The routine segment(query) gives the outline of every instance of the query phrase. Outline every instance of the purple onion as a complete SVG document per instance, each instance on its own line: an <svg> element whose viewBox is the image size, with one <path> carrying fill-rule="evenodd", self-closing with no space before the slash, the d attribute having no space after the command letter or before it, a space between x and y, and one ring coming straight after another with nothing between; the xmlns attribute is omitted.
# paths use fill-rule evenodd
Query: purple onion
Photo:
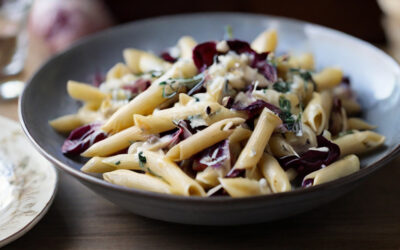
<svg viewBox="0 0 400 250"><path fill-rule="evenodd" d="M95 143L104 139L107 138L107 134L100 129L102 124L98 123L93 123L74 129L67 138L64 142L61 149L63 154L70 155L79 155Z"/></svg>

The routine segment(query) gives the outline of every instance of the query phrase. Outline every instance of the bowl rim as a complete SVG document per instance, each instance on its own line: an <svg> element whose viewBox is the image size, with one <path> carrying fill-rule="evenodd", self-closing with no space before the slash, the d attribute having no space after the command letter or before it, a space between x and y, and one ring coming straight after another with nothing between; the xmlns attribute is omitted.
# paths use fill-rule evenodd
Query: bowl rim
<svg viewBox="0 0 400 250"><path fill-rule="evenodd" d="M24 132L36 149L48 160L67 173L73 176L85 184L85 182L115 191L119 191L123 193L140 196L143 198L157 198L155 199L177 202L192 202L203 205L251 202L258 203L283 198L287 198L303 194L310 194L321 191L343 186L362 179L368 175L374 172L393 159L400 153L400 143L393 149L375 162L368 166L363 168L352 174L329 182L306 188L300 188L286 192L254 196L235 198L223 196L209 197L183 196L168 194L164 194L121 186L109 183L99 178L71 167L45 151L35 140L30 132L30 128L26 123L24 113L26 91L35 80L39 72L44 70L55 60L60 56L67 54L77 48L116 31L126 28L131 25L138 25L156 20L166 20L172 18L181 18L209 16L240 16L244 18L252 18L257 17L282 22L296 23L313 27L325 30L332 34L348 38L370 49L374 50L395 66L400 72L400 66L392 57L377 47L363 40L340 31L331 28L316 24L292 18L270 15L239 12L196 12L171 15L165 15L146 18L120 25L115 26L111 28L97 33L84 38L75 43L67 49L54 55L43 64L39 68L35 73L27 82L18 104L18 113L20 122Z"/></svg>

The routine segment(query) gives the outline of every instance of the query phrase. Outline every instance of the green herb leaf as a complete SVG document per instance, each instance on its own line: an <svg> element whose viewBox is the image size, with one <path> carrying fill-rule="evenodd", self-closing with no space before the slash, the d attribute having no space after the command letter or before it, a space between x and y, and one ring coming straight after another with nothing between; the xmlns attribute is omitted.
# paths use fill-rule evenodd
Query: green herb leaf
<svg viewBox="0 0 400 250"><path fill-rule="evenodd" d="M225 26L225 33L224 37L226 40L231 39L233 39L233 30L231 26L230 25L226 25L228 26Z"/></svg>
<svg viewBox="0 0 400 250"><path fill-rule="evenodd" d="M143 152L139 152L138 156L139 160L139 164L141 168L145 168L145 165L147 161L146 157L143 155Z"/></svg>
<svg viewBox="0 0 400 250"><path fill-rule="evenodd" d="M120 165L120 163L122 162L119 161L115 162L115 165Z"/></svg>
<svg viewBox="0 0 400 250"><path fill-rule="evenodd" d="M317 86L312 76L311 72L303 69L297 68L290 68L290 72L295 73L293 74L298 74L305 82L304 87L306 91L307 89L307 83L309 82L313 83L312 84L315 92L317 90Z"/></svg>
<svg viewBox="0 0 400 250"><path fill-rule="evenodd" d="M354 131L352 130L346 130L348 131L343 131L338 134L338 137L340 137L351 134L354 134Z"/></svg>
<svg viewBox="0 0 400 250"><path fill-rule="evenodd" d="M273 89L279 92L284 93L289 92L290 90L290 83L280 80L278 82L274 83L272 87L273 87Z"/></svg>
<svg viewBox="0 0 400 250"><path fill-rule="evenodd" d="M162 95L163 97L168 99L174 97L180 91L182 87L186 87L189 89L193 88L195 85L203 81L204 81L204 76L202 73L197 75L192 78L170 78L165 81L160 82L159 85L163 87L162 91Z"/></svg>

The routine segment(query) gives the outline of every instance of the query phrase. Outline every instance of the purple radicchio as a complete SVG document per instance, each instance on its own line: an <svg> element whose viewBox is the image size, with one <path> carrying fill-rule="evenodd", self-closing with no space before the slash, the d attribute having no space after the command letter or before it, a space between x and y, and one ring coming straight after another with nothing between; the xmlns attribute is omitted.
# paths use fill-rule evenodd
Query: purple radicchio
<svg viewBox="0 0 400 250"><path fill-rule="evenodd" d="M162 52L160 56L161 56L162 59L168 62L173 63L177 61L177 58L173 57L169 52L165 51L166 52Z"/></svg>
<svg viewBox="0 0 400 250"><path fill-rule="evenodd" d="M230 49L238 54L247 53L253 56L253 59L250 65L253 68L257 69L259 73L263 75L266 79L273 83L277 81L277 72L276 68L272 65L268 63L267 59L268 53L258 53L252 49L248 43L244 41L238 40L228 40L227 43ZM226 54L218 51L216 47L216 42L210 41L197 45L193 50L193 59L196 66L200 72L204 71L208 67L213 64L215 56Z"/></svg>
<svg viewBox="0 0 400 250"><path fill-rule="evenodd" d="M340 155L340 150L339 146L333 143L321 135L317 136L318 148L326 147L328 150L322 150L310 149L299 156L294 155L286 156L279 158L278 160L282 167L286 170L292 168L298 172L299 176L303 177L308 174L332 163L339 159Z"/></svg>
<svg viewBox="0 0 400 250"><path fill-rule="evenodd" d="M249 118L250 119L258 115L264 108L268 108L269 109L276 114L279 115L282 113L281 109L272 104L266 102L262 100L256 100L256 101L252 103L247 106L241 106L243 105L239 102L240 103L235 103L232 105L232 109L239 111L243 111L246 112Z"/></svg>
<svg viewBox="0 0 400 250"><path fill-rule="evenodd" d="M209 166L215 168L225 167L229 169L231 165L231 160L229 147L229 143L228 139L218 143L206 149L199 153L194 156L193 166L193 170L198 171L202 171Z"/></svg>
<svg viewBox="0 0 400 250"><path fill-rule="evenodd" d="M132 84L126 85L122 87L125 90L127 90L131 92L131 94L138 94L144 91L151 85L151 81L149 80L143 79L141 78L137 80Z"/></svg>
<svg viewBox="0 0 400 250"><path fill-rule="evenodd" d="M64 142L61 149L63 154L72 155L78 155L83 152L95 143L104 139L107 138L107 134L101 130L101 123L93 123L74 129L67 138Z"/></svg>
<svg viewBox="0 0 400 250"><path fill-rule="evenodd" d="M177 128L172 134L168 134L163 137L171 137L167 147L170 148L171 148L177 144L181 141L193 135L193 130L190 126L189 122L188 122L184 120L180 120L180 121L176 123Z"/></svg>
<svg viewBox="0 0 400 250"><path fill-rule="evenodd" d="M92 75L91 79L92 77L91 81L93 86L98 87L103 83L106 79L105 75L99 71L97 71Z"/></svg>

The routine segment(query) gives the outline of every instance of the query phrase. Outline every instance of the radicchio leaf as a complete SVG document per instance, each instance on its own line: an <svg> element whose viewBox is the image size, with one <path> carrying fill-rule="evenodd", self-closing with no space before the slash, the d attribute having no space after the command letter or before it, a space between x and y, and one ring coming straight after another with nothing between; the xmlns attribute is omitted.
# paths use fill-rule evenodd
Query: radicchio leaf
<svg viewBox="0 0 400 250"><path fill-rule="evenodd" d="M107 134L101 130L101 123L93 123L74 129L67 138L64 142L61 149L63 154L72 155L78 155L83 152L95 143L104 139L107 138Z"/></svg>
<svg viewBox="0 0 400 250"><path fill-rule="evenodd" d="M167 134L164 135L163 138L168 137L170 138L170 142L168 144L168 148L171 148L177 144L181 141L193 135L193 130L190 126L189 122L184 120L181 120L175 124L177 127L177 128L174 132Z"/></svg>
<svg viewBox="0 0 400 250"><path fill-rule="evenodd" d="M319 169L324 165L327 166L340 158L340 148L335 144L325 138L321 135L317 136L318 147L324 147L329 148L327 152L316 150L311 149L303 153L299 157L295 155L285 156L278 159L278 160L282 167L286 170L292 168L296 170L300 176L304 176L310 173Z"/></svg>
<svg viewBox="0 0 400 250"><path fill-rule="evenodd" d="M176 58L172 56L171 55L169 52L162 52L160 56L161 56L162 59L168 62L173 63L177 61L177 58Z"/></svg>
<svg viewBox="0 0 400 250"><path fill-rule="evenodd" d="M93 74L92 79L92 85L96 87L99 87L106 79L104 74L99 71L97 71Z"/></svg>
<svg viewBox="0 0 400 250"><path fill-rule="evenodd" d="M216 42L212 41L208 42L207 42L199 44L193 49L193 60L196 66L200 72L202 72L208 67L213 64L214 58L214 56L218 54L218 52L216 48Z"/></svg>
<svg viewBox="0 0 400 250"><path fill-rule="evenodd" d="M230 172L225 176L225 178L229 178L244 177L245 175L245 169L234 169L232 168Z"/></svg>
<svg viewBox="0 0 400 250"><path fill-rule="evenodd" d="M238 40L228 40L227 42L230 51L234 51L238 54L247 53L253 56L253 59L250 66L254 68L268 80L273 83L277 82L278 77L276 68L267 61L268 53L258 53L251 48L250 44L244 41ZM215 56L221 55L225 53L219 53L216 47L216 42L210 41L198 45L194 48L193 53L193 59L196 66L200 72L204 71L208 67L213 64Z"/></svg>
<svg viewBox="0 0 400 250"><path fill-rule="evenodd" d="M151 81L144 79L141 78L137 80L132 84L123 86L122 88L129 91L133 94L138 94L144 91L151 85Z"/></svg>
<svg viewBox="0 0 400 250"><path fill-rule="evenodd" d="M228 139L218 143L206 149L199 153L194 156L193 166L193 170L198 171L202 171L209 166L215 168L219 168L223 166L228 166L226 167L230 168L230 156L229 143Z"/></svg>
<svg viewBox="0 0 400 250"><path fill-rule="evenodd" d="M240 102L238 103L234 103L232 107L232 109L239 111L245 111L248 115L249 119L250 119L258 115L265 107L269 109L276 114L279 115L282 113L281 109L277 107L272 104L266 102L262 100L258 100L254 102L247 106L242 106Z"/></svg>

